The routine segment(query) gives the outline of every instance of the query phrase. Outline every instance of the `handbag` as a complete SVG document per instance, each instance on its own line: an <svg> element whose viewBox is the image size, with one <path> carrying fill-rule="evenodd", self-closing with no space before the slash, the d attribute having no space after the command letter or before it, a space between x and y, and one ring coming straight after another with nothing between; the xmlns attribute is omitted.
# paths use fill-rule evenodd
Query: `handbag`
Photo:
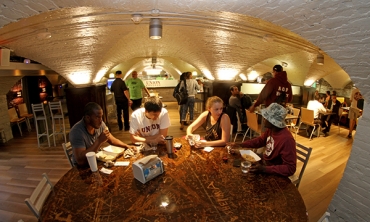
<svg viewBox="0 0 370 222"><path fill-rule="evenodd" d="M184 81L184 87L179 89L179 91L175 93L175 97L178 103L178 105L182 105L187 103L188 98L188 94L186 84L186 80L181 80Z"/></svg>

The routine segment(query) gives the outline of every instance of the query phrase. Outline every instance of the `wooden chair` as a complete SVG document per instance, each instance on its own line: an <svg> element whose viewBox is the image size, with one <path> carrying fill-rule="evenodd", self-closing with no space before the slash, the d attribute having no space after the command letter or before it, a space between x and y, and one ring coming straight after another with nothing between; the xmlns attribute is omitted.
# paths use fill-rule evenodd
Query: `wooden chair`
<svg viewBox="0 0 370 222"><path fill-rule="evenodd" d="M303 163L301 169L298 173L298 170L297 170L295 174L289 177L293 184L298 188L302 178L304 172L310 157L312 150L312 148L308 147L305 146L298 143L296 143L296 146L297 160L301 161ZM297 172L298 174L298 176L297 177Z"/></svg>
<svg viewBox="0 0 370 222"><path fill-rule="evenodd" d="M313 128L313 129L310 135L309 139L311 140L313 134L317 127L317 137L321 136L320 135L320 125L314 123L314 111L312 110L306 109L308 108L301 107L301 114L300 123L298 129L300 129L302 123L306 125L307 126L312 126Z"/></svg>
<svg viewBox="0 0 370 222"><path fill-rule="evenodd" d="M55 136L57 135L61 135L64 137L64 141L65 143L67 142L66 137L65 124L64 119L64 115L62 106L61 101L57 101L59 102L49 102L49 106L52 123L52 127L54 143L55 145ZM57 131L56 123L57 125L57 120L59 126Z"/></svg>
<svg viewBox="0 0 370 222"><path fill-rule="evenodd" d="M9 109L8 110L8 114L10 121L11 124L17 124L18 128L20 132L20 135L23 136L21 127L21 123L26 122L26 118L24 117L18 117L17 111L16 111L14 107Z"/></svg>
<svg viewBox="0 0 370 222"><path fill-rule="evenodd" d="M67 158L68 159L71 166L72 167L74 167L73 158L72 159L73 152L72 147L70 142L66 142L68 143L64 143L62 144L64 151L64 152Z"/></svg>
<svg viewBox="0 0 370 222"><path fill-rule="evenodd" d="M254 112L249 112L249 110L246 110L247 121L248 129L245 133L243 137L242 143L244 141L246 136L249 130L250 136L250 140L252 137L252 131L257 132L255 133L261 134L261 127L258 123L257 114Z"/></svg>
<svg viewBox="0 0 370 222"><path fill-rule="evenodd" d="M31 104L35 122L35 126L37 135L38 147L40 147L40 138L44 136L48 137L47 138L49 148L50 146L50 136L54 136L50 128L49 130L49 125L48 121L50 121L47 116L45 111L43 103L39 103L41 104ZM44 129L42 129L42 125L40 123L40 128L38 123L39 121L43 122ZM54 139L54 146L56 146L55 141Z"/></svg>
<svg viewBox="0 0 370 222"><path fill-rule="evenodd" d="M30 197L25 199L25 202L30 209L39 220L40 222L40 215L44 202L48 196L51 191L53 190L53 186L45 172L42 175L43 177L33 192Z"/></svg>
<svg viewBox="0 0 370 222"><path fill-rule="evenodd" d="M299 127L297 126L298 118L296 119L291 119L288 125L287 125L289 128L294 130L295 134L295 140L296 138L298 130L299 132ZM301 110L296 108L292 108L293 112L294 117L295 116L299 116Z"/></svg>
<svg viewBox="0 0 370 222"><path fill-rule="evenodd" d="M24 117L26 118L27 128L28 126L28 131L31 131L32 128L30 123L30 119L33 119L35 115L28 113L28 111L27 107L25 103L22 103L18 105L19 115L20 117Z"/></svg>

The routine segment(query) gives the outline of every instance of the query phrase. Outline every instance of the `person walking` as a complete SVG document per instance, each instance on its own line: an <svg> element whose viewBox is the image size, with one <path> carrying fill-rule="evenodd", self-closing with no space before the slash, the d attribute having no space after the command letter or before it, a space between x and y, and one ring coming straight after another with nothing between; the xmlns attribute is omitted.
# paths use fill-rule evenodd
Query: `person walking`
<svg viewBox="0 0 370 222"><path fill-rule="evenodd" d="M138 74L136 70L131 73L132 77L132 78L127 79L126 82L127 87L129 90L130 98L132 102L131 108L133 112L134 111L139 108L141 107L143 95L142 94L142 90L144 89L148 96L149 97L150 97L150 93L146 87L145 86L142 80L138 78Z"/></svg>
<svg viewBox="0 0 370 222"><path fill-rule="evenodd" d="M293 97L292 94L292 89L291 85L288 81L287 74L283 69L284 68L280 65L275 65L273 68L272 75L273 73L273 78L268 81L265 86L262 90L258 97L256 101L249 109L250 112L254 112L256 106L257 107L264 102L265 106L266 107L267 107L272 103L278 102L279 104L284 106L285 108L285 104L291 102ZM283 96L285 98L280 98ZM277 100L283 100L281 101L277 102L279 101Z"/></svg>
<svg viewBox="0 0 370 222"><path fill-rule="evenodd" d="M117 122L119 127L119 131L123 129L122 116L122 111L123 113L123 117L124 121L125 131L128 131L130 127L129 122L129 111L128 107L132 105L132 101L130 100L130 96L129 91L125 83L122 79L122 72L118 70L117 72L116 70L116 78L112 84L111 88L111 92L115 93L114 94L116 104L117 118Z"/></svg>
<svg viewBox="0 0 370 222"><path fill-rule="evenodd" d="M185 76L186 86L186 87L188 94L188 99L186 104L181 105L181 125L180 129L182 130L183 129L186 122L186 117L188 110L190 114L190 122L192 122L194 118L194 109L195 99L195 95L197 92L197 90L200 90L200 86L199 85L195 79L192 79L192 74L191 72L187 72ZM180 89L185 87L185 86L184 82L181 82Z"/></svg>

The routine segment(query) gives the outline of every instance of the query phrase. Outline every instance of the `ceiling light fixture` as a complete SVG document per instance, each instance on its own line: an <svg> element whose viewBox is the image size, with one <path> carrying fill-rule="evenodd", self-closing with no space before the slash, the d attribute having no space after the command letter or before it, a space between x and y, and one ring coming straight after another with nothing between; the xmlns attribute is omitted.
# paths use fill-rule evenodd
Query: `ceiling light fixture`
<svg viewBox="0 0 370 222"><path fill-rule="evenodd" d="M262 39L264 42L270 42L274 41L274 36L269 34L267 34L263 36Z"/></svg>
<svg viewBox="0 0 370 222"><path fill-rule="evenodd" d="M149 31L149 37L152 39L156 39L154 40L161 39L162 35L162 24L161 19L157 18L152 18L151 20L150 18Z"/></svg>
<svg viewBox="0 0 370 222"><path fill-rule="evenodd" d="M324 55L320 53L318 54L317 55L317 64L320 65L324 65Z"/></svg>
<svg viewBox="0 0 370 222"><path fill-rule="evenodd" d="M288 65L288 63L284 62L282 62L282 66L285 67L289 66Z"/></svg>
<svg viewBox="0 0 370 222"><path fill-rule="evenodd" d="M142 20L143 19L143 15L141 14L133 14L131 18L131 19L135 24L139 24Z"/></svg>

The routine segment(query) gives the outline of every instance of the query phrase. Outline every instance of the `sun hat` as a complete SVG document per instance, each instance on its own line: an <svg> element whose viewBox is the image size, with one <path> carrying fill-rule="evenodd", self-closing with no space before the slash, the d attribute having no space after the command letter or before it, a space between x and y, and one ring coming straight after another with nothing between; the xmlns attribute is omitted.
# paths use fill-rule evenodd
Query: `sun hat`
<svg viewBox="0 0 370 222"><path fill-rule="evenodd" d="M266 108L261 110L261 113L264 118L268 121L275 126L279 128L284 128L286 127L285 118L287 114L287 110L282 106L276 103L272 103Z"/></svg>

